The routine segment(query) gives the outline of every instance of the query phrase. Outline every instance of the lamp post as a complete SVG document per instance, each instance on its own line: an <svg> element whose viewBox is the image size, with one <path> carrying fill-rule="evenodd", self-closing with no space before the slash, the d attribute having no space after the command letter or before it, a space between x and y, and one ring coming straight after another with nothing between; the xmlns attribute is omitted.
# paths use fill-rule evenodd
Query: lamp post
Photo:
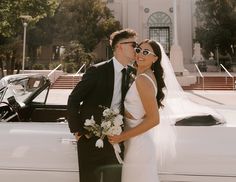
<svg viewBox="0 0 236 182"><path fill-rule="evenodd" d="M26 44L26 31L28 24L28 23L32 18L31 16L27 15L23 15L19 17L21 18L23 25L24 29L23 40L23 52L22 56L23 54L22 59L22 73L24 73L25 61L25 54L26 50L25 52Z"/></svg>
<svg viewBox="0 0 236 182"><path fill-rule="evenodd" d="M24 22L23 25L24 29L23 42L23 51L22 66L22 73L24 73L24 68L25 58L25 54L26 40L26 31L28 23Z"/></svg>

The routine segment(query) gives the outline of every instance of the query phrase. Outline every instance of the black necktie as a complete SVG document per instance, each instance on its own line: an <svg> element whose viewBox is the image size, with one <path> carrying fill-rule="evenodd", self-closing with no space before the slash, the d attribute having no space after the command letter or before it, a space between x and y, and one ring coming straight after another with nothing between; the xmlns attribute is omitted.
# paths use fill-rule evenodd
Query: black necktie
<svg viewBox="0 0 236 182"><path fill-rule="evenodd" d="M127 91L126 76L126 68L123 68L122 71L122 76L121 91L121 114L124 114L124 99Z"/></svg>

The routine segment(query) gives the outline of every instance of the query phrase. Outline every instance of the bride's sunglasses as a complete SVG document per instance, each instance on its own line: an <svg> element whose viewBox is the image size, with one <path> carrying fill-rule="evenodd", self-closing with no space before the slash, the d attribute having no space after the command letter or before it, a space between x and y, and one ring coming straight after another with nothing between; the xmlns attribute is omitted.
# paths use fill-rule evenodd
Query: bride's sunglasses
<svg viewBox="0 0 236 182"><path fill-rule="evenodd" d="M154 53L148 50L143 50L139 47L138 47L134 48L134 49L137 54L142 53L143 56L147 56L151 54L151 55L156 56Z"/></svg>

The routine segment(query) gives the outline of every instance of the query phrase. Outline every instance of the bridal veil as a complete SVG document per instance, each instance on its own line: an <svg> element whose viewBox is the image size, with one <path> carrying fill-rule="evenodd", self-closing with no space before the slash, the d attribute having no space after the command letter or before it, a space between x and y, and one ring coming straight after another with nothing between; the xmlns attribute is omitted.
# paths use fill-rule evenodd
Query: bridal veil
<svg viewBox="0 0 236 182"><path fill-rule="evenodd" d="M177 137L175 131L177 121L184 119L188 122L188 118L190 122L192 117L199 117L200 120L202 116L211 116L216 122L216 124L224 123L225 121L222 115L221 115L213 109L207 106L202 105L194 102L189 99L178 82L171 64L169 59L164 50L161 44L157 42L161 49L162 57L161 64L163 68L164 72L164 80L166 87L164 91L165 95L163 102L164 107L160 109L160 124L154 128L154 137L156 140L157 152L158 158L161 163L165 162L167 156L175 157L175 143Z"/></svg>

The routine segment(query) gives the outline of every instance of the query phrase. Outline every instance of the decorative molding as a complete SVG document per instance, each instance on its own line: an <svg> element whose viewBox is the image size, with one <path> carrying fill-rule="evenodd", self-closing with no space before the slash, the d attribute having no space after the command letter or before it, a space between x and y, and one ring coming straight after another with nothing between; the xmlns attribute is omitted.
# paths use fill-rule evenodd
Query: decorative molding
<svg viewBox="0 0 236 182"><path fill-rule="evenodd" d="M172 25L171 19L166 13L162 12L156 12L151 15L150 16L148 19L148 25L150 26L154 26L152 25L156 26L156 24Z"/></svg>
<svg viewBox="0 0 236 182"><path fill-rule="evenodd" d="M147 13L149 13L150 9L148 8L144 8L144 12Z"/></svg>

